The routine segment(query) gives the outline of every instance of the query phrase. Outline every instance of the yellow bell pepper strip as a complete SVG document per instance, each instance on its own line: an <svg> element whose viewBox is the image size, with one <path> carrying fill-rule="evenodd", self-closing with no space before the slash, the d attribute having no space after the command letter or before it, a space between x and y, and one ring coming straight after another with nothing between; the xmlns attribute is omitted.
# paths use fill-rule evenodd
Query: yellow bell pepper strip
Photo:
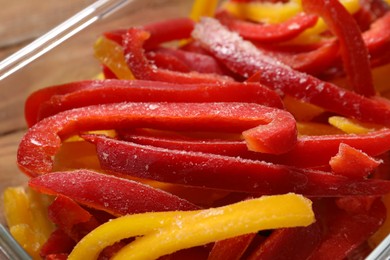
<svg viewBox="0 0 390 260"><path fill-rule="evenodd" d="M364 42L359 26L350 14L338 0L330 0L326 1L318 0L302 0L302 4L303 8L306 12L316 14L322 17L332 32L338 39L340 43L341 56L343 60L344 69L349 79L351 85L356 93L366 96L374 96L376 93L373 84L369 60L368 51Z"/></svg>
<svg viewBox="0 0 390 260"><path fill-rule="evenodd" d="M98 156L103 169L110 173L183 185L189 186L202 187L231 191L260 194L264 195L294 192L306 195L317 196L373 195L382 195L390 192L390 181L373 179L361 180L356 180L322 171L298 168L256 160L252 160L206 153L182 151L136 144L112 139L101 136L84 136L87 140L96 144Z"/></svg>
<svg viewBox="0 0 390 260"><path fill-rule="evenodd" d="M378 130L382 128L382 126L373 124L365 123L360 122L356 120L344 117L338 116L332 116L328 118L328 120L329 124L334 126L346 133L353 134L363 134Z"/></svg>
<svg viewBox="0 0 390 260"><path fill-rule="evenodd" d="M365 122L375 123L390 126L390 105L386 102L371 98L364 97L353 92L342 89L328 82L323 81L310 75L296 71L258 50L255 46L224 27L217 20L210 18L203 18L201 22L196 25L193 33L193 37L200 42L202 46L233 71L245 77L252 76L256 74L259 82L273 89L282 95L287 94L325 109L342 115L355 118Z"/></svg>
<svg viewBox="0 0 390 260"><path fill-rule="evenodd" d="M96 42L94 46L94 54L97 59L103 64L109 68L112 73L114 73L117 78L120 79L130 80L135 78L130 70L127 65L123 53L123 49L121 45L104 37L100 37Z"/></svg>
<svg viewBox="0 0 390 260"><path fill-rule="evenodd" d="M291 114L283 110L250 103L145 103L123 103L105 104L68 110L42 120L29 129L22 139L17 152L18 164L21 170L31 176L35 176L50 172L53 166L53 157L58 151L62 142L61 138L84 131L103 129L128 128L134 128L145 127L169 130L205 131L242 133L249 149L269 153L279 154L291 150L296 142L297 134L295 121Z"/></svg>
<svg viewBox="0 0 390 260"><path fill-rule="evenodd" d="M369 156L363 152L343 143L341 143L339 147L339 152L333 157L331 159L329 163L334 174L342 175L352 179L365 179L383 162L381 161Z"/></svg>
<svg viewBox="0 0 390 260"><path fill-rule="evenodd" d="M385 93L390 91L390 83L389 85L387 81L389 74L390 76L390 63L384 65L376 67L372 69L373 79L375 87L379 93Z"/></svg>
<svg viewBox="0 0 390 260"><path fill-rule="evenodd" d="M45 207L48 202L47 198L29 189L27 190L22 187L17 187L15 188L7 188L4 192L4 208L6 219L10 232L13 236L33 259L40 259L39 253L40 249L50 235L54 228L52 223L47 218Z"/></svg>
<svg viewBox="0 0 390 260"><path fill-rule="evenodd" d="M285 21L302 11L300 0L291 0L284 3L275 3L255 1L254 2L244 3L229 1L222 5L222 8L227 10L228 12L241 19L247 19L252 21L261 22L272 24L284 22Z"/></svg>
<svg viewBox="0 0 390 260"><path fill-rule="evenodd" d="M316 117L325 112L324 109L321 108L317 106L303 101L293 97L289 95L285 95L283 98L283 102L286 109L287 110L292 114L297 121L309 121Z"/></svg>
<svg viewBox="0 0 390 260"><path fill-rule="evenodd" d="M76 246L69 256L69 260L96 259L102 249L122 239L137 236L141 236L118 252L113 259L155 259L161 256L169 254L181 249L202 245L212 242L266 229L272 229L284 227L307 226L314 222L314 214L311 208L311 201L299 195L293 194L284 194L286 195L268 196L244 201L222 207L203 210L182 212L183 211L136 214L124 216L113 220L102 225L84 237Z"/></svg>
<svg viewBox="0 0 390 260"><path fill-rule="evenodd" d="M218 3L218 0L195 0L193 3L192 9L189 17L195 21L199 21L200 18L204 16L213 16L217 7Z"/></svg>
<svg viewBox="0 0 390 260"><path fill-rule="evenodd" d="M332 135L343 134L343 131L342 131L335 127L331 125L322 123L310 122L297 122L298 135L301 136L307 135L311 136L328 135Z"/></svg>

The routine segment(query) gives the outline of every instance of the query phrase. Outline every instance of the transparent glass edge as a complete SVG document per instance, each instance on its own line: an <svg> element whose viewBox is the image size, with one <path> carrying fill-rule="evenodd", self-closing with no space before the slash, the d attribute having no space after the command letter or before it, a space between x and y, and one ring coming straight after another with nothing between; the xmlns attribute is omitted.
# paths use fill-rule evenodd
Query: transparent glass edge
<svg viewBox="0 0 390 260"><path fill-rule="evenodd" d="M3 254L3 255L9 259L27 260L31 260L32 259L26 252L12 236L3 225L0 224L0 250Z"/></svg>

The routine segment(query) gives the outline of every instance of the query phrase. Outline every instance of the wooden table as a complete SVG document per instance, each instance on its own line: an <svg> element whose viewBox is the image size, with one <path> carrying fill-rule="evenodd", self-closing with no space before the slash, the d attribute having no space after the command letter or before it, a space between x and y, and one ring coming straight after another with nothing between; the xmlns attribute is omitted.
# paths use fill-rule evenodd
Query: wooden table
<svg viewBox="0 0 390 260"><path fill-rule="evenodd" d="M94 0L73 0L69 1L47 0L16 0L12 1L6 0L0 0L0 55L0 60L12 53L19 48L23 46L61 22L70 17L78 11L94 2Z"/></svg>

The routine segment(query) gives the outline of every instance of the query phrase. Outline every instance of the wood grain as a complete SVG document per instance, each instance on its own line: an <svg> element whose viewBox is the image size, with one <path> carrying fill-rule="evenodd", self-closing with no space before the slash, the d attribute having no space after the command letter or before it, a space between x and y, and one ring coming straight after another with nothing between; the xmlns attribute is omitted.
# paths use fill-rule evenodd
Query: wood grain
<svg viewBox="0 0 390 260"><path fill-rule="evenodd" d="M47 0L15 0L11 1L7 0L0 0L0 60L13 52L20 47L30 42L34 39L71 16L83 8L94 2L94 0L73 0L69 1Z"/></svg>

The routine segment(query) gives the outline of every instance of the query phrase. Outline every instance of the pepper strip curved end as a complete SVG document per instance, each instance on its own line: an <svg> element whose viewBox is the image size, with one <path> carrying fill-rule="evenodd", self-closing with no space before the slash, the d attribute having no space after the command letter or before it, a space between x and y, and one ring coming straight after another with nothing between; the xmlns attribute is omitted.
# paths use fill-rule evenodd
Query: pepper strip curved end
<svg viewBox="0 0 390 260"><path fill-rule="evenodd" d="M129 215L115 219L100 226L83 238L76 246L69 256L69 259L96 259L103 248L124 238L143 235L118 252L114 259L154 259L181 249L188 248L248 233L256 232L260 230L286 227L307 226L315 221L311 201L300 195L290 193L285 195L265 196L260 198L243 201L222 207L203 210L149 213Z"/></svg>

